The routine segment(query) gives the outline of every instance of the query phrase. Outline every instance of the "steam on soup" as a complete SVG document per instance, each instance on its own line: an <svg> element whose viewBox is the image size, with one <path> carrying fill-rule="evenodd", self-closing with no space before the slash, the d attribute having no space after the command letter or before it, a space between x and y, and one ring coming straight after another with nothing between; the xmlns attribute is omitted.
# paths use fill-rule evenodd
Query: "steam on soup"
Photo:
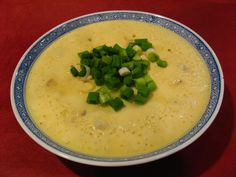
<svg viewBox="0 0 236 177"><path fill-rule="evenodd" d="M108 157L117 157L137 155L147 153L162 148L178 139L190 130L202 116L208 102L210 94L210 78L207 67L198 52L186 41L174 33L162 27L137 21L116 20L93 24L82 27L64 35L44 50L33 66L28 77L26 87L26 97L27 107L32 118L38 127L48 136L58 143L72 150L90 155ZM149 74L156 83L158 88L153 92L151 97L145 105L139 105L125 102L125 108L117 112L110 107L97 106L91 105L86 102L88 93L97 89L93 79L85 81L79 78L72 77L68 68L78 65L79 60L77 54L79 51L90 50L97 46L105 44L111 46L117 43L124 47L135 38L147 38L153 45L160 57L168 62L168 67L163 69L154 64L150 66Z"/></svg>

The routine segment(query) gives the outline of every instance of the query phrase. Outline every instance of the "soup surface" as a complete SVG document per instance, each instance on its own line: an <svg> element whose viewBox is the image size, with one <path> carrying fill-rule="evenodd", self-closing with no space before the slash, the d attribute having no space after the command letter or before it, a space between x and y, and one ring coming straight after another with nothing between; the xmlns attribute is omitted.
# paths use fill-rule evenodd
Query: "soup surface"
<svg viewBox="0 0 236 177"><path fill-rule="evenodd" d="M200 118L206 108L210 94L210 78L207 67L203 61L199 53L186 41L174 33L162 27L137 21L118 20L97 23L85 26L68 33L59 38L42 53L34 64L27 80L26 89L26 100L28 110L36 124L44 133L58 143L72 150L90 155L106 157L117 157L137 155L147 153L162 148L178 139L190 130ZM154 91L150 100L144 105L136 105L125 102L126 107L116 113L111 107L105 107L87 104L86 100L88 92L97 89L93 80L86 82L72 76L69 70L71 65L78 65L79 61L77 53L85 50L89 50L100 45L113 45L117 43L124 47L134 38L147 38L153 45L156 51L162 59L166 60L169 64L167 68L161 68L152 63L149 73L159 88Z"/></svg>

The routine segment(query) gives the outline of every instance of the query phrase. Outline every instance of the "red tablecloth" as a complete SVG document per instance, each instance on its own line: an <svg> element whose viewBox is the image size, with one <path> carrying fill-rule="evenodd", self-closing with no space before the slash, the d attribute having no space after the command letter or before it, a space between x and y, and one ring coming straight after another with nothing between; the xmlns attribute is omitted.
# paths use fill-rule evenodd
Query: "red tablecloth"
<svg viewBox="0 0 236 177"><path fill-rule="evenodd" d="M230 0L180 1L168 0L164 1L152 0L128 0L124 1L120 0L106 0L100 1L90 0L59 0L55 1L45 0L1 0L0 5L0 112L0 177L41 177L54 176L58 177L63 176L69 177L74 176L88 177L99 176L119 176L176 177L236 177L236 132L235 113L236 107L235 103L236 99L236 44L236 0ZM215 121L203 136L194 143L185 149L175 154L161 160L143 165L130 167L114 168L110 168L92 167L71 162L58 157L50 153L39 146L26 135L18 124L11 110L9 95L10 82L13 71L18 61L26 49L40 36L54 26L69 19L85 14L93 12L114 9L125 9L147 11L163 15L172 18L185 24L201 35L212 47L217 54L223 68L225 79L225 93L222 107Z"/></svg>

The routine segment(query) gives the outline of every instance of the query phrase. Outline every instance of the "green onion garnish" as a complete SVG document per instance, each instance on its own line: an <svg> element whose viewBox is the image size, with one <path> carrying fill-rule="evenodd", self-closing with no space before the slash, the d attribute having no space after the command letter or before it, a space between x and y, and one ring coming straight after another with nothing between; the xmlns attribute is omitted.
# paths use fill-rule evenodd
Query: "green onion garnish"
<svg viewBox="0 0 236 177"><path fill-rule="evenodd" d="M136 45L140 46L141 47L143 51L145 51L150 48L152 48L152 43L151 43L146 39L135 39L134 41Z"/></svg>
<svg viewBox="0 0 236 177"><path fill-rule="evenodd" d="M70 71L73 76L76 77L77 77L79 72L78 71L78 70L73 66L72 65Z"/></svg>
<svg viewBox="0 0 236 177"><path fill-rule="evenodd" d="M70 71L73 76L75 77L79 76L80 77L84 77L85 76L87 71L85 66L81 65L81 70L79 71L73 66L72 65Z"/></svg>
<svg viewBox="0 0 236 177"><path fill-rule="evenodd" d="M156 53L152 52L150 53L149 53L147 57L149 61L150 60L152 62L154 62L158 60L159 58L159 57Z"/></svg>
<svg viewBox="0 0 236 177"><path fill-rule="evenodd" d="M139 94L137 95L136 95L134 99L135 103L140 104L145 104L147 100L147 99L148 98L143 96Z"/></svg>
<svg viewBox="0 0 236 177"><path fill-rule="evenodd" d="M89 92L88 95L87 99L87 103L92 104L98 104L99 102L99 93L97 92Z"/></svg>
<svg viewBox="0 0 236 177"><path fill-rule="evenodd" d="M120 94L121 98L126 99L124 100L128 100L133 96L134 92L132 88L131 87L123 86L120 90Z"/></svg>
<svg viewBox="0 0 236 177"><path fill-rule="evenodd" d="M167 61L159 59L159 60L156 61L157 65L163 68L167 67L168 65Z"/></svg>
<svg viewBox="0 0 236 177"><path fill-rule="evenodd" d="M87 103L92 104L109 105L116 111L117 111L124 107L124 102L121 100L123 99L132 103L141 104L145 104L150 98L150 94L158 87L154 81L148 74L150 67L150 63L156 62L158 66L163 67L163 68L168 66L167 61L161 60L159 56L155 51L151 42L144 38L145 39L136 39L128 44L126 48L121 47L118 43L113 46L102 45L94 48L90 51L86 50L78 53L80 60L80 67L79 71L75 66L71 66L70 70L71 74L75 77L86 77L91 75L95 83L98 87L97 91L89 92L87 98Z"/></svg>
<svg viewBox="0 0 236 177"><path fill-rule="evenodd" d="M109 101L109 105L116 111L120 110L123 106L124 108L124 103L123 102L120 98L116 97L116 98Z"/></svg>

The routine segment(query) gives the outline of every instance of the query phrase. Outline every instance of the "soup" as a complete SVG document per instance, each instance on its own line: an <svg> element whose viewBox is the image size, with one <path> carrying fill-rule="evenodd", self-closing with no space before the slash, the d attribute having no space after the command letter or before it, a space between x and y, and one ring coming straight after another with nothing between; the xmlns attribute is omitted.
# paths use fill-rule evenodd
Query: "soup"
<svg viewBox="0 0 236 177"><path fill-rule="evenodd" d="M72 31L59 38L42 53L34 64L29 74L26 85L26 101L28 110L33 120L36 124L45 134L56 142L71 150L85 154L102 157L125 157L143 154L157 150L177 140L191 129L201 117L208 103L210 95L210 78L207 67L200 55L187 41L183 39L173 32L162 27L137 21L119 20L114 21L109 21L88 25ZM86 100L88 92L96 90L96 86L93 80L85 82L78 78L72 77L69 69L71 65L78 65L79 61L78 52L91 49L104 44L112 46L117 43L124 47L135 38L147 38L153 45L160 57L168 62L168 68L161 68L154 64L151 65L149 73L152 78L156 83L158 88L145 105L138 105L125 102L126 107L116 113L111 107L98 106L87 104Z"/></svg>

